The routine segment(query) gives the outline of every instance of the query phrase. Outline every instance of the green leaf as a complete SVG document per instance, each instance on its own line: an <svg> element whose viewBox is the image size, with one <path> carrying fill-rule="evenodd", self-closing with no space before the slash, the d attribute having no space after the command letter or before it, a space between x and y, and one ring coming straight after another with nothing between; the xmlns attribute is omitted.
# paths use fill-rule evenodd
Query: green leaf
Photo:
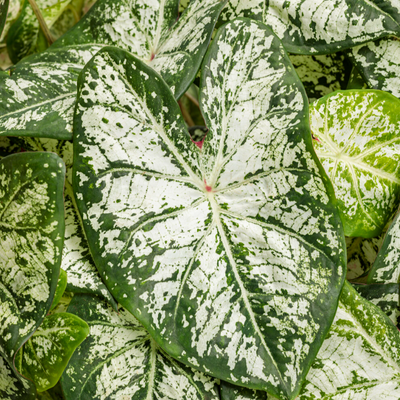
<svg viewBox="0 0 400 400"><path fill-rule="evenodd" d="M400 97L400 60L398 55L400 51L400 40L397 38L388 38L373 42L370 42L352 49L349 53L350 58L360 72L362 76L371 88L387 91L397 97Z"/></svg>
<svg viewBox="0 0 400 400"><path fill-rule="evenodd" d="M391 226L390 226L384 239L382 247L372 267L368 277L368 283L400 283L400 215L398 213Z"/></svg>
<svg viewBox="0 0 400 400"><path fill-rule="evenodd" d="M267 393L262 391L257 391L233 385L227 382L221 381L220 390L221 400L267 400Z"/></svg>
<svg viewBox="0 0 400 400"><path fill-rule="evenodd" d="M94 260L107 286L117 301L135 315L163 349L186 364L230 382L238 382L253 389L267 389L283 398L294 398L333 318L345 273L345 246L340 220L332 203L333 191L313 152L308 123L307 101L302 87L280 42L266 26L251 20L240 19L224 26L215 37L204 63L200 99L203 114L210 130L201 150L190 140L177 104L167 86L153 70L129 54L115 48L103 49L87 64L79 79L74 142L74 189Z"/></svg>
<svg viewBox="0 0 400 400"><path fill-rule="evenodd" d="M334 186L346 236L356 236L368 238L378 236L394 213L400 201L400 137L398 133L400 122L400 101L388 93L372 90L353 90L349 91L339 91L322 98L310 106L311 129L315 139L314 148Z"/></svg>
<svg viewBox="0 0 400 400"><path fill-rule="evenodd" d="M361 297L349 284L345 283L341 296L336 316L330 331L321 348L307 376L307 380L297 400L332 399L384 400L400 398L400 335L398 330L383 312L371 303Z"/></svg>
<svg viewBox="0 0 400 400"><path fill-rule="evenodd" d="M42 392L56 385L76 348L81 344L89 333L89 328L86 322L73 314L65 313L58 313L45 318L42 324L23 347L18 352L16 358L16 365L20 373L34 382L39 393Z"/></svg>
<svg viewBox="0 0 400 400"><path fill-rule="evenodd" d="M50 310L53 310L58 304L62 297L65 290L67 286L67 274L64 270L60 268L60 273L55 293L53 301Z"/></svg>
<svg viewBox="0 0 400 400"><path fill-rule="evenodd" d="M61 382L66 400L125 398L136 400L142 399L185 400L203 399L208 400L219 400L216 382L211 378L191 368L184 366L167 355L154 341L147 332L129 312L120 307L118 315L108 306L94 297L83 295L76 295L71 302L68 311L74 313L87 322L90 328L90 335L76 351L62 377Z"/></svg>
<svg viewBox="0 0 400 400"><path fill-rule="evenodd" d="M400 291L400 287L398 283L381 283L383 284L376 283L367 285L363 284L354 284L353 286L360 295L381 309L389 318L395 325L397 325L400 314L399 295Z"/></svg>
<svg viewBox="0 0 400 400"><path fill-rule="evenodd" d="M83 227L82 221L78 211L72 187L72 180L73 146L71 142L67 141L59 141L52 139L23 137L21 140L24 148L33 151L44 151L56 153L61 157L66 165L66 177L64 194L65 214L65 230L64 245L61 266L68 274L67 291L78 293L87 293L96 295L105 299L117 310L117 304L100 277L90 253Z"/></svg>
<svg viewBox="0 0 400 400"><path fill-rule="evenodd" d="M382 0L378 2L346 0L320 0L316 1L304 0L297 0L293 1L279 0L270 1L264 0L231 0L221 14L220 21L225 22L236 17L250 17L263 22L269 26L282 41L286 50L291 53L312 55L321 54L328 54L379 38L387 36L400 34L400 11L395 2Z"/></svg>
<svg viewBox="0 0 400 400"><path fill-rule="evenodd" d="M349 63L346 59L343 53L339 53L315 56L297 55L290 55L291 62L295 68L297 73L305 88L310 103L336 90L345 89L349 76Z"/></svg>
<svg viewBox="0 0 400 400"><path fill-rule="evenodd" d="M9 0L0 0L0 37L2 33L4 28L8 12L9 2Z"/></svg>
<svg viewBox="0 0 400 400"><path fill-rule="evenodd" d="M368 89L369 87L357 69L358 68L353 67L350 75L346 89L350 90L351 89Z"/></svg>

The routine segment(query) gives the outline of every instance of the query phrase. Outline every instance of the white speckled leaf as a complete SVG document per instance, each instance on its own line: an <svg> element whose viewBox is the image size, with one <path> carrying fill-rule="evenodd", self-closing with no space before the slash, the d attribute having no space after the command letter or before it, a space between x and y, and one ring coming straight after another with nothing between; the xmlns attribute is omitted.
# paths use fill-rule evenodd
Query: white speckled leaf
<svg viewBox="0 0 400 400"><path fill-rule="evenodd" d="M270 26L282 41L287 51L296 54L327 54L386 36L400 34L400 8L397 0L383 0L378 2L346 0L297 0L293 1L279 0L230 0L221 14L220 21L224 22L238 16L250 17L261 21Z"/></svg>
<svg viewBox="0 0 400 400"><path fill-rule="evenodd" d="M146 399L181 400L220 400L215 380L194 369L187 367L168 356L154 341L147 332L132 315L121 307L117 315L111 308L94 297L83 295L76 295L71 302L68 311L80 317L88 323L90 330L90 335L76 351L62 377L61 382L66 400L78 400L89 399L93 400L122 399L139 400Z"/></svg>
<svg viewBox="0 0 400 400"><path fill-rule="evenodd" d="M308 123L307 102L303 89L280 42L264 24L240 18L224 26L215 37L204 64L200 98L203 114L210 130L201 150L189 139L178 105L164 82L147 66L125 52L112 48L99 52L85 68L80 78L75 125L74 188L94 260L106 284L116 299L139 319L161 347L184 363L222 379L256 389L266 389L284 398L294 398L333 317L345 273L344 246L340 220L331 201L332 189L313 152Z"/></svg>
<svg viewBox="0 0 400 400"><path fill-rule="evenodd" d="M78 293L87 293L99 296L106 300L116 309L118 305L103 282L97 270L89 250L80 215L75 200L72 187L72 180L73 146L71 142L67 141L59 141L52 139L24 137L22 141L24 149L35 151L46 151L58 154L63 160L66 166L66 177L64 194L65 214L65 230L64 245L61 266L68 274L67 291Z"/></svg>
<svg viewBox="0 0 400 400"><path fill-rule="evenodd" d="M75 315L68 313L56 313L45 318L42 324L34 333L18 352L15 361L16 367L21 374L34 382L38 392L42 392L54 386L58 382L72 355L76 349L84 340L89 333L89 328L86 322Z"/></svg>
<svg viewBox="0 0 400 400"><path fill-rule="evenodd" d="M370 42L360 46L354 47L349 53L351 59L366 81L371 88L387 91L397 97L400 97L400 40L397 38L386 38L374 42Z"/></svg>
<svg viewBox="0 0 400 400"><path fill-rule="evenodd" d="M398 214L389 228L383 242L382 247L376 259L368 276L368 283L400 283L400 214Z"/></svg>
<svg viewBox="0 0 400 400"><path fill-rule="evenodd" d="M64 230L63 188L65 172L65 167L59 157L54 154L40 153L23 153L8 156L0 160L0 353L11 368L17 350L32 334L41 323L51 305L57 284L60 264Z"/></svg>
<svg viewBox="0 0 400 400"><path fill-rule="evenodd" d="M305 88L310 103L336 90L345 89L348 81L350 69L349 63L342 52L332 54L315 56L299 55L290 55L290 59L297 73Z"/></svg>
<svg viewBox="0 0 400 400"><path fill-rule="evenodd" d="M267 393L263 391L259 391L253 390L247 388L236 386L225 381L221 381L220 386L220 399L223 400L267 400Z"/></svg>
<svg viewBox="0 0 400 400"><path fill-rule="evenodd" d="M400 396L400 333L386 315L374 305L361 297L349 284L345 283L334 322L307 376L307 380L297 400L319 399L340 400L398 400Z"/></svg>
<svg viewBox="0 0 400 400"><path fill-rule="evenodd" d="M5 24L8 12L9 2L9 0L0 0L0 37L1 37Z"/></svg>
<svg viewBox="0 0 400 400"><path fill-rule="evenodd" d="M398 319L400 315L400 308L399 299L400 287L398 283L374 283L370 284L353 284L354 289L364 298L372 303L381 309L389 318L396 326L399 323Z"/></svg>
<svg viewBox="0 0 400 400"><path fill-rule="evenodd" d="M310 124L314 139L314 147L318 156L333 184L346 236L371 237L378 236L394 213L400 201L400 137L398 133L400 128L400 100L387 93L374 90L350 90L348 91L339 91L324 97L313 103L310 108Z"/></svg>

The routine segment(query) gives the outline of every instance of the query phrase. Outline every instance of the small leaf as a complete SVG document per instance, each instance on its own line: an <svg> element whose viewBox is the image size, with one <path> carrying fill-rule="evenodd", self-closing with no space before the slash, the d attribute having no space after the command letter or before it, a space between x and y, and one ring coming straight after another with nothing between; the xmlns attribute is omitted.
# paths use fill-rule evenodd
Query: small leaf
<svg viewBox="0 0 400 400"><path fill-rule="evenodd" d="M180 400L219 400L216 382L211 378L174 360L158 347L148 333L131 314L122 308L116 313L108 306L94 297L86 295L76 295L71 302L68 311L77 315L86 321L90 328L90 335L76 351L62 377L61 382L66 400L100 399L111 398L121 399L125 397L134 400L149 399Z"/></svg>
<svg viewBox="0 0 400 400"><path fill-rule="evenodd" d="M397 215L393 222L389 228L383 242L382 247L372 267L368 277L368 283L400 283L400 214Z"/></svg>
<svg viewBox="0 0 400 400"><path fill-rule="evenodd" d="M81 344L89 333L89 328L86 322L73 314L65 313L56 313L45 318L42 324L23 347L18 352L16 358L16 365L20 373L34 382L39 393L42 392L56 385L76 348Z"/></svg>
<svg viewBox="0 0 400 400"><path fill-rule="evenodd" d="M339 91L320 99L311 105L310 110L311 129L314 137L314 148L334 186L339 209L344 225L345 235L369 238L379 235L396 210L400 200L400 137L398 133L400 125L400 100L387 93L373 90L353 90L349 91Z"/></svg>
<svg viewBox="0 0 400 400"><path fill-rule="evenodd" d="M332 326L307 376L306 382L297 400L325 399L392 400L400 398L400 333L386 315L378 308L360 296L349 284L345 283L341 296L338 309Z"/></svg>
<svg viewBox="0 0 400 400"><path fill-rule="evenodd" d="M313 152L304 91L280 42L266 26L251 20L240 19L222 27L214 39L202 69L200 102L209 130L201 150L191 141L176 102L167 86L153 70L128 53L114 48L103 49L87 64L79 79L78 101L74 124L74 189L93 258L107 286L117 301L134 314L163 349L186 364L232 383L239 381L251 388L268 390L284 398L294 398L333 318L345 273L345 245L340 221L334 206L332 189Z"/></svg>
<svg viewBox="0 0 400 400"><path fill-rule="evenodd" d="M51 306L50 311L54 309L58 304L62 297L67 285L67 274L64 270L60 268L60 273L55 293L53 301Z"/></svg>
<svg viewBox="0 0 400 400"><path fill-rule="evenodd" d="M367 83L369 87L389 92L395 96L400 98L400 60L399 56L400 50L400 40L397 38L386 38L374 42L370 42L360 46L355 47L348 53L351 59Z"/></svg>
<svg viewBox="0 0 400 400"><path fill-rule="evenodd" d="M367 300L378 307L389 317L392 322L396 325L398 324L398 318L400 315L400 310L399 299L400 287L398 283L375 283L371 284L354 284L353 286L360 295Z"/></svg>
<svg viewBox="0 0 400 400"><path fill-rule="evenodd" d="M300 0L291 1L281 0L231 0L221 14L221 23L239 17L249 17L263 22L270 27L282 41L286 50L291 53L312 55L333 53L340 50L383 37L391 35L400 35L400 9L390 1L371 2L363 0L356 1L346 0L320 0L316 1Z"/></svg>

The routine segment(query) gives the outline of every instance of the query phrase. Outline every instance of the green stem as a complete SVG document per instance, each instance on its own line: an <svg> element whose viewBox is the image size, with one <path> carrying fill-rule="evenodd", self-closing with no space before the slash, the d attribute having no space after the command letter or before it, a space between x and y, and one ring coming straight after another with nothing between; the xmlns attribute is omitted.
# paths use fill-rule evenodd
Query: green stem
<svg viewBox="0 0 400 400"><path fill-rule="evenodd" d="M28 0L28 1L32 8L35 15L44 34L49 45L53 44L54 43L54 39L47 25L39 8L35 0Z"/></svg>

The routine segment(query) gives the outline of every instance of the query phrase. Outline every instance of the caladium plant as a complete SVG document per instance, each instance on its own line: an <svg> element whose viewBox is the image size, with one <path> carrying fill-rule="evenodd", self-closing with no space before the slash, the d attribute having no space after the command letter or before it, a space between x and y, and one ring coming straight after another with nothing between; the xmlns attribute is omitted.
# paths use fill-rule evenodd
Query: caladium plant
<svg viewBox="0 0 400 400"><path fill-rule="evenodd" d="M394 400L400 396L399 330L398 216L391 222L399 204L399 141L397 53L399 12L395 2L309 1L219 0L98 0L84 17L49 48L38 27L55 37L79 19L80 0L39 0L0 2L0 28L6 25L1 44L17 64L0 73L0 399L133 399L266 400L321 399Z"/></svg>

